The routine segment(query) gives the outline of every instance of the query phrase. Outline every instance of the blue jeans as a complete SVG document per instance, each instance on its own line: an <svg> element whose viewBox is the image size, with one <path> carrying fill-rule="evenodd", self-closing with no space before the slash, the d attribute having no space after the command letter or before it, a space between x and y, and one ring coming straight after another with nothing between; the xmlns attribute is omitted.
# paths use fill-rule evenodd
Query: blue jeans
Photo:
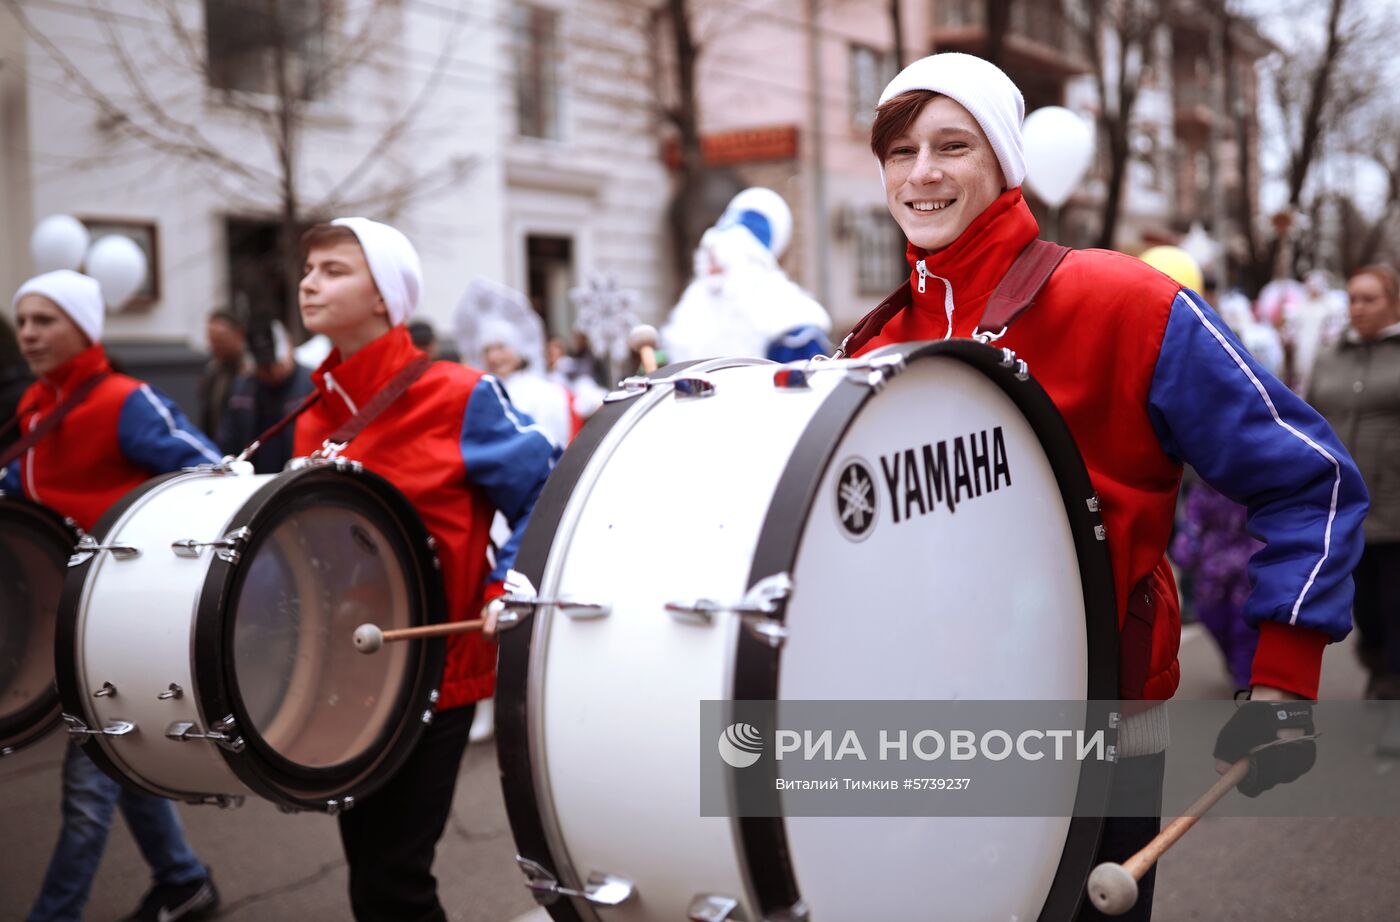
<svg viewBox="0 0 1400 922"><path fill-rule="evenodd" d="M180 885L203 879L208 873L187 844L173 803L165 798L131 792L103 773L76 744L69 743L63 768L62 828L39 894L26 922L79 922L97 871L113 819L114 809L119 802L126 822L152 872L156 885Z"/></svg>

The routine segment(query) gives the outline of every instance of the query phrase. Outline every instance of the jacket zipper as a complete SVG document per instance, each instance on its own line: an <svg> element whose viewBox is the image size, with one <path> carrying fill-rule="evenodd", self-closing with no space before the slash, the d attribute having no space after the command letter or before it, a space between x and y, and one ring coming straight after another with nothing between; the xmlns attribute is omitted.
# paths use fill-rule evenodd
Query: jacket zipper
<svg viewBox="0 0 1400 922"><path fill-rule="evenodd" d="M928 273L924 259L919 259L916 264L916 268L919 276L917 291L924 294L926 290L926 280Z"/></svg>

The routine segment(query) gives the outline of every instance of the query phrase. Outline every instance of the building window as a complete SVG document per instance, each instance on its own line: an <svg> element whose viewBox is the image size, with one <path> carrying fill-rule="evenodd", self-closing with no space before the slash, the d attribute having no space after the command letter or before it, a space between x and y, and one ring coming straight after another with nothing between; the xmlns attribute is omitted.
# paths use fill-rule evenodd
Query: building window
<svg viewBox="0 0 1400 922"><path fill-rule="evenodd" d="M850 45L849 66L849 90L850 116L852 124L857 129L868 130L873 123L875 109L883 89L896 73L893 53L854 43Z"/></svg>
<svg viewBox="0 0 1400 922"><path fill-rule="evenodd" d="M560 44L558 38L558 13L553 10L522 4L512 8L515 55L515 91L519 134L523 136L556 140L562 138L559 98L559 72Z"/></svg>
<svg viewBox="0 0 1400 922"><path fill-rule="evenodd" d="M909 268L905 259L906 243L903 233L886 208L882 206L858 211L853 215L853 228L856 247L857 289L859 295L884 295L897 288L908 275Z"/></svg>
<svg viewBox="0 0 1400 922"><path fill-rule="evenodd" d="M278 56L285 56L290 92L302 99L314 99L322 96L321 76L326 70L326 50L325 35L334 0L274 0L251 8L246 0L204 0L209 83L214 89L272 94L278 92L276 72Z"/></svg>
<svg viewBox="0 0 1400 922"><path fill-rule="evenodd" d="M980 26L984 24L984 0L945 0L934 5L937 25L954 28Z"/></svg>

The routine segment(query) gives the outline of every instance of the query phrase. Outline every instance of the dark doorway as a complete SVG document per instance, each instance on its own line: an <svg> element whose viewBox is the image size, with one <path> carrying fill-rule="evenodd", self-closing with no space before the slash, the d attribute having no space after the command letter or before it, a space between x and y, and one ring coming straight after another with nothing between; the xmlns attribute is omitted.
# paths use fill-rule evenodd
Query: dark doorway
<svg viewBox="0 0 1400 922"><path fill-rule="evenodd" d="M571 340L573 321L572 307L568 297L570 288L575 284L573 240L569 237L530 235L526 238L526 256L527 294L533 306L544 320L547 337L558 337L567 341Z"/></svg>
<svg viewBox="0 0 1400 922"><path fill-rule="evenodd" d="M249 326L275 319L283 322L296 342L302 339L299 314L294 303L289 303L285 285L284 263L279 241L280 222L266 219L242 217L226 217L225 222L228 274L228 307Z"/></svg>

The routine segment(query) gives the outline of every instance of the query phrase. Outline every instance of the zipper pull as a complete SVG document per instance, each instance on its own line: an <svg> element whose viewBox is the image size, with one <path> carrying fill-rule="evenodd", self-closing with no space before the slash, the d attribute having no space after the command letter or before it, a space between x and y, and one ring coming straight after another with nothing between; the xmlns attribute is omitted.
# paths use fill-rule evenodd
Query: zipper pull
<svg viewBox="0 0 1400 922"><path fill-rule="evenodd" d="M917 290L920 293L925 293L926 289L926 278L928 274L924 259L919 259L916 264L916 268L918 272L919 278Z"/></svg>

